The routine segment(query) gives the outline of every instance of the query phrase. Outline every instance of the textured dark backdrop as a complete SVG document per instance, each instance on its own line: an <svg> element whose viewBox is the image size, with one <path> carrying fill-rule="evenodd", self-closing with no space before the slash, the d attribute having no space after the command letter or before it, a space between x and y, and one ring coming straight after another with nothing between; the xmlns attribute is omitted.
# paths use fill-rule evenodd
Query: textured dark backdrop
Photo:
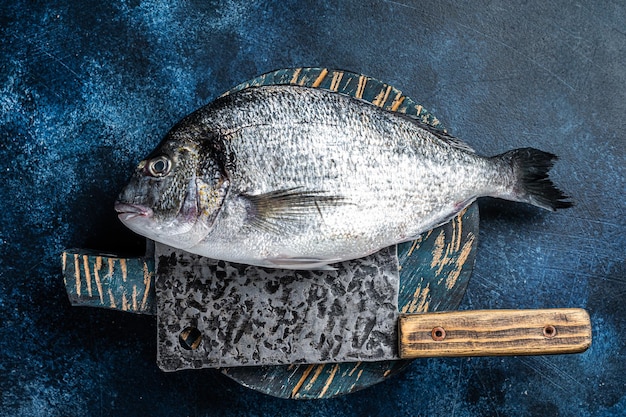
<svg viewBox="0 0 626 417"><path fill-rule="evenodd" d="M626 7L622 1L472 1L220 1L4 1L0 7L0 277L0 414L14 416L173 416L280 415L564 416L623 416L626 412L626 282L625 253ZM494 154L513 147L535 146L561 155L553 177L577 202L576 208L552 214L521 205L491 200L480 201L481 225L477 262L462 308L586 307L591 313L595 338L589 352L573 356L418 360L406 373L359 393L331 400L299 402L275 399L246 389L211 370L163 374L155 365L155 319L113 312L69 307L62 281L59 255L64 248L83 247L139 254L143 243L119 224L111 205L135 164L178 119L238 83L272 69L298 66L324 66L361 72L397 86L437 116L445 126L483 153Z"/></svg>

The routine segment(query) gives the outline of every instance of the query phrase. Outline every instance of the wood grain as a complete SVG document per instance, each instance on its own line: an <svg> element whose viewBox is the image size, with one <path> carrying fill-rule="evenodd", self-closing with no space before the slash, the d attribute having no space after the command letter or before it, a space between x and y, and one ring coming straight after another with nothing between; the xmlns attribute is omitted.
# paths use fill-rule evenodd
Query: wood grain
<svg viewBox="0 0 626 417"><path fill-rule="evenodd" d="M566 309L521 310L481 310L418 314L402 314L399 320L399 345L400 357L405 359L422 357L535 355L577 353L585 351L591 344L591 326L589 316L585 310L572 308Z"/></svg>

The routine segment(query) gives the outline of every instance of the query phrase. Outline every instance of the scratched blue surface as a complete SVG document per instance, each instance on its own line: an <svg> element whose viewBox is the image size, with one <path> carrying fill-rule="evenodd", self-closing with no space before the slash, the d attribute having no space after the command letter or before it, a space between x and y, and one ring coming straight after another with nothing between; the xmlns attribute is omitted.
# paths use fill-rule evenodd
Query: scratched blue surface
<svg viewBox="0 0 626 417"><path fill-rule="evenodd" d="M15 416L210 416L253 415L362 416L366 415L449 416L620 416L626 415L626 280L625 254L626 8L623 2L509 1L442 2L438 1L142 1L100 2L88 1L13 1L0 4L0 292L0 415ZM576 199L575 208L553 214L520 205L492 200L481 201L481 229L476 268L461 308L585 307L591 313L594 335L592 348L581 356L436 359L416 361L406 373L362 392L322 402L280 400L245 389L214 371L196 371L166 374L156 369L155 319L108 311L71 308L65 295L58 254L67 247L85 247L131 254L142 251L142 242L119 224L111 206L134 165L178 119L240 82L275 68L321 65L364 73L395 85L434 113L451 130L485 155L516 147L535 146L561 155L553 174L556 182Z"/></svg>

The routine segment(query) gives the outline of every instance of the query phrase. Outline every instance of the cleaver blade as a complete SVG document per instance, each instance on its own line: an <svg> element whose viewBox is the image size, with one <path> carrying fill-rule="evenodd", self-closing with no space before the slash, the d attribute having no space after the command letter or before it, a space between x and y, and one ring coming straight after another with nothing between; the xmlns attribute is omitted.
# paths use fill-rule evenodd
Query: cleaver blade
<svg viewBox="0 0 626 417"><path fill-rule="evenodd" d="M155 247L157 311L157 363L164 372L191 369L270 365L313 364L387 360L439 356L469 356L573 353L585 351L591 342L591 327L588 314L581 309L456 311L438 313L400 314L398 310L399 266L395 245L364 258L335 264L335 271L302 271L269 269L215 260L192 254L157 243Z"/></svg>

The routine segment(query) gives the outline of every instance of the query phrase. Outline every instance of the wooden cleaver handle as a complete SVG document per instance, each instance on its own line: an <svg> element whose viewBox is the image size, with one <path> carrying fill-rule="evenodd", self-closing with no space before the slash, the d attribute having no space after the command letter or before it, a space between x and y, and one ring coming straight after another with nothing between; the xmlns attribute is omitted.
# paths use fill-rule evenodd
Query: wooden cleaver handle
<svg viewBox="0 0 626 417"><path fill-rule="evenodd" d="M483 310L414 314L402 314L399 319L399 353L401 358L475 356L531 355L577 353L585 351L591 344L591 325L588 313L582 309L569 308L563 309L520 310Z"/></svg>

